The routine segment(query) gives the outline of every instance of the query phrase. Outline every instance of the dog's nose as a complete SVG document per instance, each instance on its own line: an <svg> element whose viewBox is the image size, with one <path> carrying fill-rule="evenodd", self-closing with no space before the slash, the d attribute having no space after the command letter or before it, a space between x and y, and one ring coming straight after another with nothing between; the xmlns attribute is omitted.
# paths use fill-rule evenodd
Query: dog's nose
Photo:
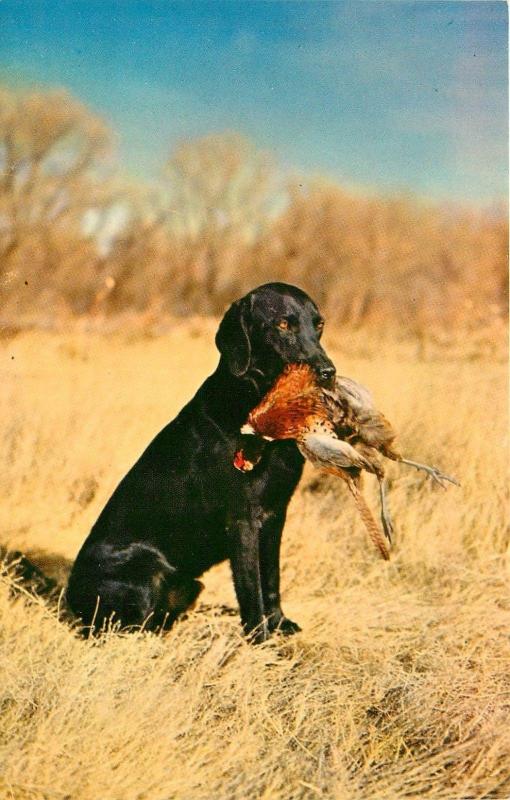
<svg viewBox="0 0 510 800"><path fill-rule="evenodd" d="M327 366L319 369L319 376L320 382L324 385L331 384L336 374L336 370L334 366Z"/></svg>

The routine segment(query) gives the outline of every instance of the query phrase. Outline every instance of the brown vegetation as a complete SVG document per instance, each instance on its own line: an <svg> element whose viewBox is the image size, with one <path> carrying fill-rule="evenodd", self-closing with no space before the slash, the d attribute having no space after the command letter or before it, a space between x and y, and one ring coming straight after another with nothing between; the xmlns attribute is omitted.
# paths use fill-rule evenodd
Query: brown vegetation
<svg viewBox="0 0 510 800"><path fill-rule="evenodd" d="M504 330L507 296L507 220L504 208L481 211L433 206L409 197L374 197L352 194L333 184L309 180L285 181L267 156L237 134L213 135L179 145L162 172L160 183L151 187L132 186L112 172L106 127L92 113L64 93L17 95L4 90L0 96L0 286L2 293L1 322L6 326L26 324L49 325L65 318L87 317L100 327L103 321L131 317L144 326L170 315L219 314L229 301L261 282L283 279L309 290L327 313L344 327L370 324L372 329L425 340L432 337L449 342L470 333L488 341L500 340Z"/></svg>
<svg viewBox="0 0 510 800"><path fill-rule="evenodd" d="M377 360L352 356L326 342L340 370L371 386L378 404L398 426L401 448L458 476L463 487L445 492L421 475L390 465L390 501L397 533L390 563L382 562L369 544L341 480L319 477L311 467L290 507L283 548L284 609L303 625L303 634L253 649L242 640L237 613L227 615L223 606L236 607L227 564L207 573L199 607L167 635L111 636L101 644L81 641L46 603L9 596L9 581L0 581L0 796L19 799L146 800L226 798L392 800L396 798L507 798L510 793L510 611L504 553L508 557L505 368L496 362L440 361L416 364L412 347L387 349ZM183 322L162 338L131 340L80 334L26 333L0 345L3 390L0 402L0 442L4 456L1 488L0 531L2 544L38 553L37 562L63 582L70 562L112 489L157 430L180 408L217 362L213 339L216 322Z"/></svg>

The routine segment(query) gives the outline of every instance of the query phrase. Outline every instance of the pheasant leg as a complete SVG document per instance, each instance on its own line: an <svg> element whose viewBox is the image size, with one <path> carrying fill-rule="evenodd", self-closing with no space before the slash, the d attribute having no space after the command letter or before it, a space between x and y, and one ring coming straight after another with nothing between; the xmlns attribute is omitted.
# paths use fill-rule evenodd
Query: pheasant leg
<svg viewBox="0 0 510 800"><path fill-rule="evenodd" d="M390 544L394 533L394 529L392 520L387 501L386 488L383 479L379 479L379 488L381 507L381 520L384 533Z"/></svg>
<svg viewBox="0 0 510 800"><path fill-rule="evenodd" d="M455 485L460 486L459 482L454 478L442 472L436 467L431 466L417 462L404 458L400 458L399 461L415 468L424 471L436 482L443 488L446 489L447 487L445 482L449 482Z"/></svg>

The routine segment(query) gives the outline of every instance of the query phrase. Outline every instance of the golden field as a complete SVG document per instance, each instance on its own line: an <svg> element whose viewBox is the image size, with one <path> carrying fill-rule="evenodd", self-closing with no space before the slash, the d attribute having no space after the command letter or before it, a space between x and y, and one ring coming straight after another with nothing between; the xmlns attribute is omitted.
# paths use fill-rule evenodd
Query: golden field
<svg viewBox="0 0 510 800"><path fill-rule="evenodd" d="M65 620L65 608L11 593L8 575L0 584L0 797L29 800L205 800L223 798L392 800L396 798L509 798L510 790L510 624L507 473L506 369L502 361L447 355L420 362L402 344L366 348L337 335L325 343L341 372L366 383L399 431L402 451L455 474L463 486L444 492L420 474L392 464L390 499L397 534L391 562L383 563L369 541L343 484L308 469L291 505L284 538L282 583L285 610L304 630L291 640L277 638L255 649L242 640L237 615L227 564L205 574L206 589L197 608L165 636L111 634L99 642L82 641ZM190 320L155 338L116 335L108 338L75 330L66 334L27 332L1 342L0 439L3 455L0 514L0 544L25 550L63 583L71 561L110 492L155 433L177 412L216 364L213 321Z"/></svg>

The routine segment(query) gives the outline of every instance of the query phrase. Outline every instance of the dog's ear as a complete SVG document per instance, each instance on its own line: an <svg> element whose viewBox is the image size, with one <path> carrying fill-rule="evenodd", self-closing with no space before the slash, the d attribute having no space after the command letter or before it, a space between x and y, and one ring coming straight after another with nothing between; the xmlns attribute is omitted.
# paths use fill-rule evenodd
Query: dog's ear
<svg viewBox="0 0 510 800"><path fill-rule="evenodd" d="M251 357L251 348L248 319L251 312L250 303L246 297L232 304L225 314L221 322L215 338L216 345L221 354L225 359L232 374L241 378L249 369Z"/></svg>

